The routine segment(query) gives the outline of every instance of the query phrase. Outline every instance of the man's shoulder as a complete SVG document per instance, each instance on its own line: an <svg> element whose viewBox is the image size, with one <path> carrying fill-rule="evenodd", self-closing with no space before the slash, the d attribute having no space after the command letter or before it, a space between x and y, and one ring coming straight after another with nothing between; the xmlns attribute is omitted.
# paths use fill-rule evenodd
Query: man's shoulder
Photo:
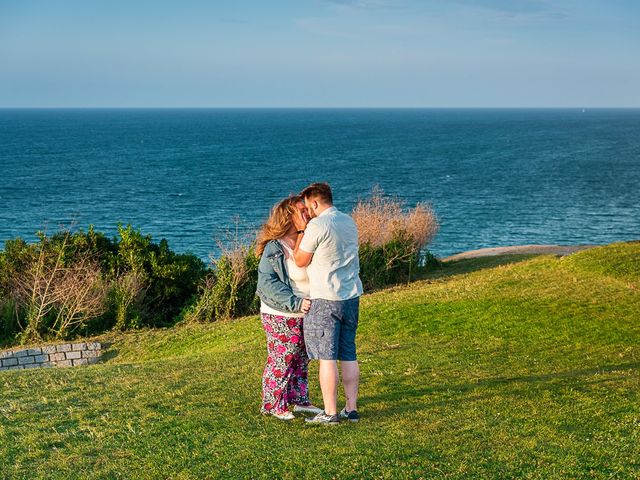
<svg viewBox="0 0 640 480"><path fill-rule="evenodd" d="M329 217L326 215L322 215L324 216L315 217L311 219L308 223L308 225L321 229L326 228L329 222Z"/></svg>
<svg viewBox="0 0 640 480"><path fill-rule="evenodd" d="M353 218L348 214L338 210L337 209L334 213L335 217L340 219L343 220L349 221L353 221Z"/></svg>
<svg viewBox="0 0 640 480"><path fill-rule="evenodd" d="M334 217L334 222L342 228L355 228L355 222L351 216L343 212L337 211Z"/></svg>

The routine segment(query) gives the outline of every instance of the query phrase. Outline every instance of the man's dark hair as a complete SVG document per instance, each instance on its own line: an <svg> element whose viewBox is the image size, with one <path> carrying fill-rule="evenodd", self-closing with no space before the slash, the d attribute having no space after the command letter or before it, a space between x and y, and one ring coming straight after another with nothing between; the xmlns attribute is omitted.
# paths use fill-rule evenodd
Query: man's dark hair
<svg viewBox="0 0 640 480"><path fill-rule="evenodd" d="M306 199L320 198L323 203L333 205L333 199L332 192L330 186L326 183L313 183L304 189L300 194L300 196Z"/></svg>

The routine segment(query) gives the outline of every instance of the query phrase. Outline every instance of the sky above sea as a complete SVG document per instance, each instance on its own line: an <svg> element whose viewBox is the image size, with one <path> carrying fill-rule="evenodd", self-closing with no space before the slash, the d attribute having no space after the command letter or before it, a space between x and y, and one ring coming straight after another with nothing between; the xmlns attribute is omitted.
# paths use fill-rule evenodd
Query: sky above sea
<svg viewBox="0 0 640 480"><path fill-rule="evenodd" d="M640 27L640 2L629 0L371 0L204 1L154 2L148 0L95 2L82 0L1 0L0 5L0 107L478 107L640 107Z"/></svg>

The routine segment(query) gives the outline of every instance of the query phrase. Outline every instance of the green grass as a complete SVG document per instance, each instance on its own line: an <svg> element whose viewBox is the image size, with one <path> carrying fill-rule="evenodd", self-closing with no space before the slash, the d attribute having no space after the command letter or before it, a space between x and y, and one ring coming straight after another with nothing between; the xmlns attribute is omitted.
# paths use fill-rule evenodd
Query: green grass
<svg viewBox="0 0 640 480"><path fill-rule="evenodd" d="M229 322L101 337L112 342L105 364L82 368L0 373L0 478L286 478L640 478L640 243L626 243L593 249L562 258L551 256L508 256L466 260L447 265L412 284L364 296L358 340L362 375L360 424L342 424L334 428L305 426L300 418L289 424L259 415L260 377L265 357L264 333L256 316ZM319 401L315 363L311 367L312 399Z"/></svg>

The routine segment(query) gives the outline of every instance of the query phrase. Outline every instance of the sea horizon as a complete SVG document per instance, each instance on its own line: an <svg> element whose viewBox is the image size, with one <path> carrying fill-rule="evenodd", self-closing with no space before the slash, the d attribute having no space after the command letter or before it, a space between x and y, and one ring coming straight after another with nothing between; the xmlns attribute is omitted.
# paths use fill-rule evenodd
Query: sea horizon
<svg viewBox="0 0 640 480"><path fill-rule="evenodd" d="M640 222L636 188L640 181L640 109L636 108L396 107L204 107L48 108L0 108L0 165L6 175L0 190L0 200L5 206L0 215L0 242L19 236L33 241L36 230L77 221L79 229L94 224L97 230L114 236L117 223L131 224L156 240L166 238L175 251L190 251L203 258L218 251L215 241L241 219L243 233L256 230L276 201L316 180L328 181L335 189L336 205L347 212L377 185L410 207L420 202L431 203L442 225L430 248L438 257L488 247L528 244L599 244L639 238Z"/></svg>
<svg viewBox="0 0 640 480"><path fill-rule="evenodd" d="M640 106L0 106L0 110L584 110L640 110Z"/></svg>

